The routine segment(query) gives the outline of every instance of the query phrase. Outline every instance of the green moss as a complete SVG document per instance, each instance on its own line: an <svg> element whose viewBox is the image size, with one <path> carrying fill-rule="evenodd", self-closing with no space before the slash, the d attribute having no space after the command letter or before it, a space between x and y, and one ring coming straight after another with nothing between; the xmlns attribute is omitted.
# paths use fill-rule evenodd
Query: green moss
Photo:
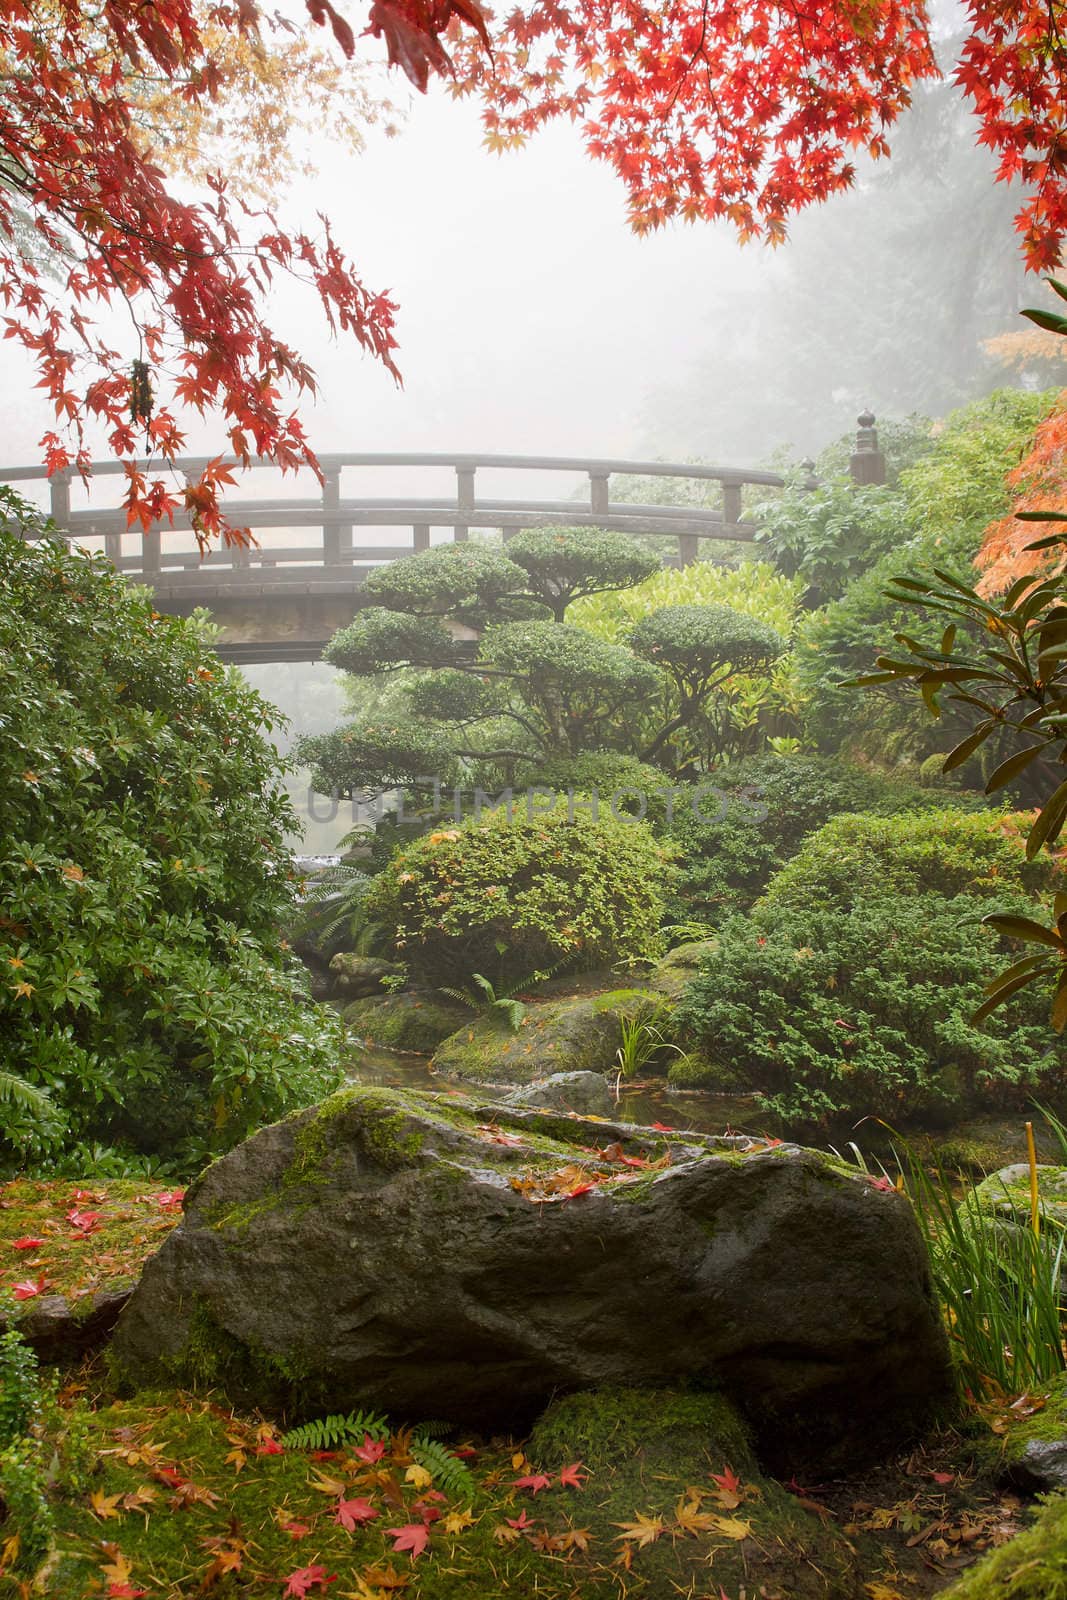
<svg viewBox="0 0 1067 1600"><path fill-rule="evenodd" d="M688 1053L674 1058L669 1067L667 1075L669 1084L675 1088L704 1089L728 1093L736 1093L747 1087L740 1076L728 1067L693 1053Z"/></svg>
<svg viewBox="0 0 1067 1600"><path fill-rule="evenodd" d="M428 995L404 994L374 996L356 1000L346 1007L343 1014L351 1032L375 1046L420 1054L431 1054L438 1044L455 1032L472 1015L464 1006Z"/></svg>
<svg viewBox="0 0 1067 1600"><path fill-rule="evenodd" d="M214 1554L234 1534L243 1542L241 1572L214 1585L217 1594L279 1592L293 1569L319 1563L348 1590L368 1566L392 1563L409 1582L404 1591L412 1600L467 1600L498 1595L513 1600L617 1600L621 1591L653 1600L679 1593L782 1594L793 1600L861 1600L848 1546L757 1471L743 1428L728 1406L715 1394L615 1390L560 1400L540 1420L524 1450L530 1469L551 1475L552 1487L532 1497L514 1485L513 1444L504 1440L479 1448L469 1461L477 1486L473 1496L439 1503L443 1518L431 1527L428 1551L416 1561L394 1553L387 1528L420 1520L414 1504L420 1491L406 1482L404 1449L395 1435L382 1466L393 1474L388 1499L360 1461L342 1454L323 1466L299 1451L259 1455L255 1422L180 1393L149 1395L105 1409L88 1418L97 1468L92 1487L119 1502L106 1526L110 1560L118 1551L129 1564L131 1584L161 1594L200 1593ZM81 1600L100 1589L101 1525L84 1493L52 1495L58 1536L47 1587L51 1600ZM156 1480L150 1514L122 1507L120 1498L139 1489L157 1466L174 1467L196 1490L210 1492L179 1515L169 1514L171 1490ZM335 1521L335 1498L316 1489L316 1472L343 1480L347 1495L368 1497L380 1514L365 1526L348 1532ZM653 1545L633 1552L632 1569L622 1574L620 1525L640 1515L663 1518L663 1531ZM748 1527L740 1540L713 1527L687 1535L677 1524L677 1507L692 1502L695 1491L704 1512ZM508 1524L522 1515L543 1538L583 1529L583 1543L570 1550L540 1549ZM731 1469L740 1480L740 1506L722 1505L712 1476ZM562 1488L557 1479L563 1465L581 1460L588 1475L582 1488ZM451 1512L470 1513L470 1523L449 1534L444 1520ZM306 1525L298 1545L284 1528L288 1517ZM245 1456L241 1471L234 1471L234 1448Z"/></svg>
<svg viewBox="0 0 1067 1600"><path fill-rule="evenodd" d="M594 996L592 1007L595 1014L615 1013L626 1018L658 1012L664 1010L662 997L645 989L635 988L621 988Z"/></svg>
<svg viewBox="0 0 1067 1600"><path fill-rule="evenodd" d="M670 1520L695 1488L702 1492L701 1508L734 1524L746 1523L750 1536L739 1541L709 1529L713 1557L701 1538L659 1539L635 1556L632 1571L647 1597L707 1592L707 1566L713 1560L715 1592L787 1594L791 1600L847 1600L864 1592L846 1542L798 1507L795 1499L759 1472L745 1428L728 1402L710 1391L611 1389L569 1396L554 1403L535 1426L526 1450L534 1466L548 1472L563 1462L579 1458L592 1473L580 1515L596 1540L618 1541L618 1524L642 1515ZM735 1473L741 1484L741 1505L725 1506L715 1500L715 1474Z"/></svg>
<svg viewBox="0 0 1067 1600"><path fill-rule="evenodd" d="M624 988L559 1000L542 1000L529 1005L517 1031L512 1032L494 1016L476 1018L441 1043L434 1055L434 1067L446 1075L473 1082L523 1084L557 1072L589 1070L605 1073L617 1071L616 1052L622 1040L622 1020L637 1017L651 1017L664 1006L661 997L642 989Z"/></svg>
<svg viewBox="0 0 1067 1600"><path fill-rule="evenodd" d="M194 1394L218 1392L233 1396L251 1394L282 1411L303 1411L321 1401L325 1387L312 1355L305 1352L271 1352L259 1346L247 1344L219 1325L205 1301L198 1300L192 1313L184 1343L179 1353L159 1358L160 1375ZM110 1362L111 1377L120 1390L128 1387L128 1377L114 1361Z"/></svg>
<svg viewBox="0 0 1067 1600"><path fill-rule="evenodd" d="M1067 1600L1067 1493L1048 1498L1032 1527L986 1557L943 1593L943 1600Z"/></svg>

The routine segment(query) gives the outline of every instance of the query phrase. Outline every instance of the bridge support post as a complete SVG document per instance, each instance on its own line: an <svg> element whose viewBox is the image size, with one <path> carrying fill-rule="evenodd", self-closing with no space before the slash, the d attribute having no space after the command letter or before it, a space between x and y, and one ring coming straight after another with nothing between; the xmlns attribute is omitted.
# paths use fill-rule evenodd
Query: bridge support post
<svg viewBox="0 0 1067 1600"><path fill-rule="evenodd" d="M742 508L741 501L742 483L738 480L723 479L723 520L725 525L737 525L741 520Z"/></svg>
<svg viewBox="0 0 1067 1600"><path fill-rule="evenodd" d="M684 533L677 536L678 550L678 565L684 567L694 563L699 559L699 539L697 535Z"/></svg>
<svg viewBox="0 0 1067 1600"><path fill-rule="evenodd" d="M430 548L430 526L426 524L415 524L413 528L413 550L417 553Z"/></svg>
<svg viewBox="0 0 1067 1600"><path fill-rule="evenodd" d="M590 471L589 475L590 483L590 503L591 509L594 514L608 515L610 503L610 478L608 474Z"/></svg>
<svg viewBox="0 0 1067 1600"><path fill-rule="evenodd" d="M61 469L53 474L49 480L50 504L50 515L58 530L66 538L70 537L70 489L71 475L69 469Z"/></svg>
<svg viewBox="0 0 1067 1600"><path fill-rule="evenodd" d="M322 531L323 539L324 564L328 567L339 565L341 552L341 530L338 522L330 516L339 509L340 499L340 469L326 470L323 477L322 495L324 518Z"/></svg>
<svg viewBox="0 0 1067 1600"><path fill-rule="evenodd" d="M457 488L457 509L464 511L473 511L475 503L475 469L456 466ZM466 541L469 536L469 524L454 525L454 538L456 542Z"/></svg>

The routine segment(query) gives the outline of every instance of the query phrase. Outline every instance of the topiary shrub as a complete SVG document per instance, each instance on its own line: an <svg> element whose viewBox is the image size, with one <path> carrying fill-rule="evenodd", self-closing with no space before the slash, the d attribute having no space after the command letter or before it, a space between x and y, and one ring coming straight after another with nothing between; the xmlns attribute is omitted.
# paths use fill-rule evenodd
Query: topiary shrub
<svg viewBox="0 0 1067 1600"><path fill-rule="evenodd" d="M934 894L946 897L1023 891L1034 892L1050 887L1060 877L1059 865L1046 854L1028 863L1024 845L1030 818L1003 812L970 813L951 807L924 813L893 816L843 815L828 822L805 841L797 854L773 879L761 904L769 911L848 908L858 896Z"/></svg>
<svg viewBox="0 0 1067 1600"><path fill-rule="evenodd" d="M728 918L679 1006L678 1023L709 1059L728 1068L792 1126L826 1124L844 1116L942 1119L969 1107L1022 1106L1034 1092L1056 1094L1067 1062L1067 1044L1049 1035L1044 998L1026 991L980 1029L969 1020L984 998L983 984L1004 965L1004 946L980 921L990 909L1027 907L1021 896L984 897L919 894L910 898L866 896L825 911L761 904L753 915Z"/></svg>
<svg viewBox="0 0 1067 1600"><path fill-rule="evenodd" d="M376 880L367 907L395 929L394 949L416 973L435 982L463 982L475 971L495 983L519 982L538 970L563 967L588 969L653 955L671 869L668 855L643 823L616 820L602 811L597 820L564 802L530 815L521 800L510 815L504 806L458 826L437 830L402 850Z"/></svg>
<svg viewBox="0 0 1067 1600"><path fill-rule="evenodd" d="M835 758L796 755L762 757L734 763L709 778L707 787L676 795L668 836L678 852L679 877L671 914L681 920L691 917L715 920L726 911L749 909L778 870L796 853L803 840L833 816L856 811L888 816L904 812L933 812L947 806L981 812L989 808L984 796L961 794L947 788L926 787Z"/></svg>
<svg viewBox="0 0 1067 1600"><path fill-rule="evenodd" d="M268 732L273 710L204 648L195 624L154 613L147 593L130 590L106 563L53 542L27 543L9 529L0 531L0 967L0 1067L49 1090L56 1115L48 1123L33 1119L14 1099L0 1103L0 1141L37 1154L85 1141L193 1159L233 1143L262 1122L321 1096L332 1085L340 1030L330 1015L304 999L296 966L281 947L276 926L291 904L291 865L283 836L293 820Z"/></svg>

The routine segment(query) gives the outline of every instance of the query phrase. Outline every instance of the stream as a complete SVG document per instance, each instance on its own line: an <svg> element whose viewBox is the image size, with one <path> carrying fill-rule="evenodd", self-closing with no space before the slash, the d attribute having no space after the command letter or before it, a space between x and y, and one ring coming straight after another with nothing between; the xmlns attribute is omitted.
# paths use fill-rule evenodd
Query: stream
<svg viewBox="0 0 1067 1600"><path fill-rule="evenodd" d="M699 1090L671 1091L663 1080L653 1078L622 1084L617 1095L617 1119L645 1127L657 1123L673 1129L715 1134L743 1132L766 1137L789 1137L775 1116L759 1108L756 1095L721 1094ZM945 1145L948 1166L955 1166L955 1157L948 1157L949 1147L972 1145L976 1161L986 1172L1025 1158L1025 1119L1033 1114L1039 1159L1057 1164L1063 1163L1057 1141L1035 1112L1010 1115L986 1115L969 1118L949 1128L923 1133L909 1132L908 1136L930 1151ZM513 1093L513 1086L464 1085L433 1072L428 1057L358 1046L345 1066L352 1081L378 1086L475 1095L488 1100ZM837 1150L851 1160L853 1142L874 1160L890 1158L890 1136L882 1125L870 1120L854 1127L837 1130L833 1135L811 1135L800 1141Z"/></svg>

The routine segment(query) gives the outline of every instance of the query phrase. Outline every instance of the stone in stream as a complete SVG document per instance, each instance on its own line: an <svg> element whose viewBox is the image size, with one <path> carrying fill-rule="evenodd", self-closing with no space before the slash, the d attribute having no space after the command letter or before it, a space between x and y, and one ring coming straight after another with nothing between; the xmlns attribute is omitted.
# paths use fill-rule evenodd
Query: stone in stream
<svg viewBox="0 0 1067 1600"><path fill-rule="evenodd" d="M120 1383L213 1385L241 1402L321 1414L369 1405L412 1420L434 1417L485 1430L524 1425L557 1393L602 1386L693 1383L718 1387L745 1412L770 1463L824 1468L893 1448L950 1392L947 1350L918 1229L908 1201L810 1149L587 1120L533 1108L492 1106L469 1098L355 1087L261 1131L209 1167L186 1193L184 1219L149 1263L120 1320L111 1351Z"/></svg>
<svg viewBox="0 0 1067 1600"><path fill-rule="evenodd" d="M341 993L353 998L382 993L381 983L384 978L401 974L404 970L393 962L349 952L338 952L329 960L329 971L336 989Z"/></svg>
<svg viewBox="0 0 1067 1600"><path fill-rule="evenodd" d="M623 1020L646 1019L654 1024L663 1002L662 996L639 989L629 988L555 1000L539 1000L528 1005L518 1028L514 1031L492 1014L472 1019L437 1046L433 1060L434 1069L445 1076L474 1083L524 1085L559 1072L590 1071L615 1075L618 1071L616 1053L623 1039Z"/></svg>
<svg viewBox="0 0 1067 1600"><path fill-rule="evenodd" d="M574 1113L581 1116L611 1117L616 1112L616 1099L605 1077L597 1072L576 1071L557 1073L515 1090L502 1101L506 1106L523 1105Z"/></svg>

